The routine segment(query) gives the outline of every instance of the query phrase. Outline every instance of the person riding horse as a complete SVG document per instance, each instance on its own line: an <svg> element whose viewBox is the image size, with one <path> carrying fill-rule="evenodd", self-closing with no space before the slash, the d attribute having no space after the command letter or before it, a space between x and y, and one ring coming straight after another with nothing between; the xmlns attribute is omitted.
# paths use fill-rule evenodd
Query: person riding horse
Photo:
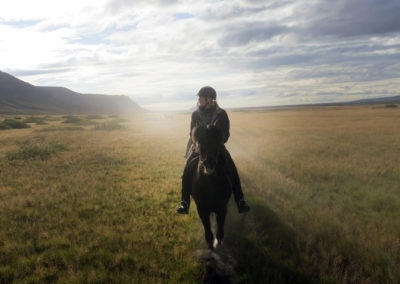
<svg viewBox="0 0 400 284"><path fill-rule="evenodd" d="M200 155L195 151L195 147L192 140L192 131L199 126L208 126L213 125L220 129L222 133L224 143L226 143L230 135L229 131L230 123L228 116L225 110L219 107L216 101L217 94L214 88L207 86L200 89L198 93L198 109L192 113L190 129L190 137L187 145L187 149L185 157L187 158L182 177L182 196L180 204L176 211L181 214L188 214L190 204L191 180L192 174L196 167ZM226 173L230 180L232 185L232 190L239 213L249 212L250 208L245 201L237 169L228 151L224 146L227 165L226 166Z"/></svg>

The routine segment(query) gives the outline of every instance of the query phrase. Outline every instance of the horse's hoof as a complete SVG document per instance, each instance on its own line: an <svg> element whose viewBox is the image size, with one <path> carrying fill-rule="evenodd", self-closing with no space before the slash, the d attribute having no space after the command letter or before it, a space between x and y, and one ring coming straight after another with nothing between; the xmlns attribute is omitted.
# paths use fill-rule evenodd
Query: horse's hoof
<svg viewBox="0 0 400 284"><path fill-rule="evenodd" d="M216 249L220 246L222 245L222 240L215 239L213 245L214 248Z"/></svg>

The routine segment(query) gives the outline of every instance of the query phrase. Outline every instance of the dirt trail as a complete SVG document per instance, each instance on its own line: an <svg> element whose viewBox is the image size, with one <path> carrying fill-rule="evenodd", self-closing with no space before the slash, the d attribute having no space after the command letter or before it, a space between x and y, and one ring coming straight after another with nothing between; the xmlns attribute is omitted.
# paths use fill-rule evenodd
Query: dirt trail
<svg viewBox="0 0 400 284"><path fill-rule="evenodd" d="M236 263L230 252L229 248L223 244L217 248L213 250L207 249L199 250L195 251L195 257L200 261L205 263L206 267L206 274L203 280L204 283L236 283L236 276L234 268Z"/></svg>
<svg viewBox="0 0 400 284"><path fill-rule="evenodd" d="M203 280L203 283L237 283L237 276L235 270L236 262L234 258L230 248L228 242L224 242L218 246L215 239L213 250L209 249L204 249L196 250L194 253L195 256L199 261L204 263L206 267L206 273ZM215 215L211 215L211 224L212 230L215 237L216 231L216 224Z"/></svg>

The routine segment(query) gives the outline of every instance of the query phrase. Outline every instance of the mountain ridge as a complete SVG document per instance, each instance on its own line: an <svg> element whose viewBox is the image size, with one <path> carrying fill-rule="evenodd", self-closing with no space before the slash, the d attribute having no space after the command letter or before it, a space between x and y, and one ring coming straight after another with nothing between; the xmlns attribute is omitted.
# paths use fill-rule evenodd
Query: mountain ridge
<svg viewBox="0 0 400 284"><path fill-rule="evenodd" d="M64 87L40 86L36 86L21 80L7 73L0 71L0 113L93 113L107 113L130 114L134 114L146 112L146 110L142 108L133 101L127 96L121 95L85 94L76 92Z"/></svg>
<svg viewBox="0 0 400 284"><path fill-rule="evenodd" d="M265 106L260 106L242 107L227 108L225 109L233 111L250 110L260 110L267 109L274 110L289 109L307 107L325 107L346 106L369 105L373 105L396 104L400 104L400 94L395 96L385 97L379 97L363 99L350 101L320 103L300 104L287 105Z"/></svg>

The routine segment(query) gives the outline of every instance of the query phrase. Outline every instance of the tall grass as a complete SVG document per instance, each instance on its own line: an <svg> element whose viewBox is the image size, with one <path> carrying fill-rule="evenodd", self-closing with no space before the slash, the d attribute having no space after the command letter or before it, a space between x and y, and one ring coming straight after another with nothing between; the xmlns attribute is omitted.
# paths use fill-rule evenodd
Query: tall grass
<svg viewBox="0 0 400 284"><path fill-rule="evenodd" d="M297 245L293 255L298 255L300 260L293 260L298 268L306 268L321 281L331 281L345 283L397 283L400 278L400 271L398 270L400 250L399 243L400 224L397 217L400 213L400 199L398 195L400 180L399 152L397 145L400 140L400 135L396 128L400 121L400 112L387 109L372 109L368 107L342 108L307 109L275 112L241 114L236 112L231 116L233 131L230 147L233 156L237 161L245 186L256 201L265 204L268 210L275 212L284 225L290 227L296 239ZM246 239L264 249L276 251L275 247L255 236ZM265 231L261 228L255 232L263 233ZM274 228L270 228L273 235Z"/></svg>
<svg viewBox="0 0 400 284"><path fill-rule="evenodd" d="M54 142L43 145L24 145L17 151L7 152L6 157L9 161L16 160L24 160L37 159L44 160L48 159L53 155L59 152L68 150L66 145Z"/></svg>
<svg viewBox="0 0 400 284"><path fill-rule="evenodd" d="M180 154L180 146L173 147L179 139L155 130L145 121L132 121L134 131L118 130L111 132L76 131L67 132L26 132L26 136L12 138L0 136L3 147L13 144L25 145L27 136L32 140L31 144L48 144L55 140L60 141L69 148L46 159L16 159L10 160L4 155L0 161L0 282L27 282L32 283L55 282L88 283L161 283L194 282L202 277L203 267L191 256L199 241L196 223L197 217L192 211L189 217L176 216L175 211L180 183L180 176L184 160ZM160 148L159 143L163 144L167 148Z"/></svg>
<svg viewBox="0 0 400 284"><path fill-rule="evenodd" d="M127 121L122 121L119 119L113 119L115 120L108 121L101 123L97 124L93 129L96 130L103 130L108 131L121 130L126 128L126 126L120 123L122 122L126 122Z"/></svg>
<svg viewBox="0 0 400 284"><path fill-rule="evenodd" d="M193 203L188 216L177 215L174 210L180 197L180 179L185 160L183 156L188 134L189 114L173 115L145 114L125 121L126 128L107 131L81 130L36 132L49 127L39 125L35 128L0 132L0 282L141 283L201 283L206 277L207 268L195 259L193 251L205 247L202 228ZM227 146L238 167L246 197L252 208L248 214L239 215L231 203L226 226L226 249L234 260L236 276L234 280L239 283L399 283L400 245L400 200L398 192L400 182L399 149L400 135L397 130L400 120L398 109L359 107L254 112L230 112L231 136ZM65 145L66 149L44 158L7 159L7 153L18 153L25 147L49 145L56 142ZM61 127L62 122L56 121L51 127Z"/></svg>

